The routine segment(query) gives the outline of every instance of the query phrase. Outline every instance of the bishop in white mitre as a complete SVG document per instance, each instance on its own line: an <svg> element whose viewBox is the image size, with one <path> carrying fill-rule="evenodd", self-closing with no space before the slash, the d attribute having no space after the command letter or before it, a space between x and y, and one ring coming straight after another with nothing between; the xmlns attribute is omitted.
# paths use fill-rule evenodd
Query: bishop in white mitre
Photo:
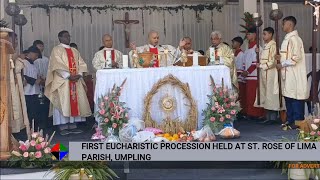
<svg viewBox="0 0 320 180"><path fill-rule="evenodd" d="M135 66L133 64L134 58L137 58L137 53L150 52L151 52L155 54L153 67L159 67L172 66L176 60L178 56L179 55L176 54L180 52L176 50L180 48L176 48L170 45L159 45L159 33L155 31L150 31L148 35L148 41L149 41L147 45L137 47L133 44L131 44L131 49L133 49L129 52L130 62L130 66L133 67ZM180 41L180 45L178 46L182 47L184 45L182 41Z"/></svg>
<svg viewBox="0 0 320 180"><path fill-rule="evenodd" d="M95 53L94 58L92 62L93 66L96 70L105 69L118 68L122 68L123 64L123 62L122 58L123 54L119 51L113 48L113 41L112 36L108 35L110 34L105 34L102 39L102 42L104 46L104 48Z"/></svg>

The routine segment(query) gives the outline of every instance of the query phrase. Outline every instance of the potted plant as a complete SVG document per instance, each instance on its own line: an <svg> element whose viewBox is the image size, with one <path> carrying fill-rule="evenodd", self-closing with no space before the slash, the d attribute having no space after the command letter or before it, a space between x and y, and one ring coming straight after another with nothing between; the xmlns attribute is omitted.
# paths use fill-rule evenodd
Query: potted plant
<svg viewBox="0 0 320 180"><path fill-rule="evenodd" d="M54 180L58 180L62 179L66 180L85 179L103 179L107 180L117 178L119 178L112 169L111 170L105 162L83 161L71 161L65 160L60 162L59 162L52 167L47 173L46 175L50 173L50 172L54 172L55 174L53 178Z"/></svg>
<svg viewBox="0 0 320 180"><path fill-rule="evenodd" d="M237 94L232 92L226 87L224 86L223 79L222 80L222 86L217 86L214 82L212 76L211 79L211 85L213 89L212 95L208 95L209 101L209 103L207 103L207 108L203 111L202 115L204 116L204 123L205 125L209 125L213 132L217 135L218 135L221 130L222 129L223 129L226 124L228 124L232 126L234 121L236 118L236 116L240 110L240 105L238 101L237 103Z"/></svg>

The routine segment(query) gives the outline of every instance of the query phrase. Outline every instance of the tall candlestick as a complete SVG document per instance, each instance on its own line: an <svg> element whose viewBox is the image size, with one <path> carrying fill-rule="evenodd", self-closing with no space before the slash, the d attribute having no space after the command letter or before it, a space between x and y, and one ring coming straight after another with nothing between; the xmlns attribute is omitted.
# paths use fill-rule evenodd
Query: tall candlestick
<svg viewBox="0 0 320 180"><path fill-rule="evenodd" d="M276 3L272 3L272 10L277 10L278 8L278 4Z"/></svg>
<svg viewBox="0 0 320 180"><path fill-rule="evenodd" d="M19 14L22 15L23 15L23 10L21 10Z"/></svg>
<svg viewBox="0 0 320 180"><path fill-rule="evenodd" d="M128 55L123 55L123 59L122 57L123 63L123 68L126 68L124 69L128 68Z"/></svg>
<svg viewBox="0 0 320 180"><path fill-rule="evenodd" d="M9 0L9 3L16 3L15 0Z"/></svg>
<svg viewBox="0 0 320 180"><path fill-rule="evenodd" d="M253 18L258 18L259 16L259 14L257 13L253 13Z"/></svg>
<svg viewBox="0 0 320 180"><path fill-rule="evenodd" d="M193 55L193 66L199 66L198 63L198 52L194 52Z"/></svg>

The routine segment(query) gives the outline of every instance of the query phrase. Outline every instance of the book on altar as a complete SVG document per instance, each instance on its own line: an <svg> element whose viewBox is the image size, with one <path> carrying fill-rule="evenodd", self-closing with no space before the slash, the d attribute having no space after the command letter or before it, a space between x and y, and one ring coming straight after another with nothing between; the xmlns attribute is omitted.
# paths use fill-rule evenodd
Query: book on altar
<svg viewBox="0 0 320 180"><path fill-rule="evenodd" d="M198 58L198 62L199 66L207 66L208 62L207 57L205 56L200 56L199 54ZM192 55L188 55L187 58L187 62L185 63L185 67L193 66L193 55L191 54ZM175 64L178 66L183 66L183 63L180 61L179 61Z"/></svg>

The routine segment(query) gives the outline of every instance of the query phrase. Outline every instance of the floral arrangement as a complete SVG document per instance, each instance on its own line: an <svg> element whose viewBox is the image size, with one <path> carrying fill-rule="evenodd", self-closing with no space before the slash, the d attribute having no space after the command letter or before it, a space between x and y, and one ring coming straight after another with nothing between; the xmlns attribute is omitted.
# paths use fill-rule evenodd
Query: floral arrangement
<svg viewBox="0 0 320 180"><path fill-rule="evenodd" d="M237 100L237 94L232 92L226 87L224 86L223 79L222 80L222 86L217 86L214 82L212 77L210 77L211 79L211 86L213 86L213 93L212 95L208 95L209 101L207 108L203 111L202 115L204 116L204 121L205 125L209 125L212 130L215 134L219 133L221 129L223 129L224 125L227 124L232 124L235 119L237 114L240 110L240 106L239 102L235 101Z"/></svg>
<svg viewBox="0 0 320 180"><path fill-rule="evenodd" d="M12 167L13 166L18 166L24 168L40 168L47 167L52 165L52 160L54 159L51 153L50 143L53 138L55 131L49 139L47 134L45 139L42 135L42 132L33 132L31 135L31 140L26 140L25 142L21 141L19 141L19 146L17 150L13 150L11 153L11 157L10 157L8 165Z"/></svg>
<svg viewBox="0 0 320 180"><path fill-rule="evenodd" d="M253 18L253 14L249 13L250 12L245 12L244 14L244 18L241 19L245 21L245 25L240 25L241 27L245 29L246 30L239 31L242 33L247 33L247 31L255 26L254 23Z"/></svg>
<svg viewBox="0 0 320 180"><path fill-rule="evenodd" d="M126 81L126 78L123 83L122 83L120 87L113 86L112 90L107 95L103 96L98 100L99 110L97 114L100 120L100 126L102 130L102 131L105 135L108 134L108 129L112 127L114 134L118 135L120 129L125 126L125 125L128 121L129 116L128 115L129 108L125 107L125 103L119 101L119 98L121 94L121 92Z"/></svg>
<svg viewBox="0 0 320 180"><path fill-rule="evenodd" d="M299 141L312 142L320 142L320 119L313 119L312 123L311 124L311 132L308 132L300 131L299 136Z"/></svg>

